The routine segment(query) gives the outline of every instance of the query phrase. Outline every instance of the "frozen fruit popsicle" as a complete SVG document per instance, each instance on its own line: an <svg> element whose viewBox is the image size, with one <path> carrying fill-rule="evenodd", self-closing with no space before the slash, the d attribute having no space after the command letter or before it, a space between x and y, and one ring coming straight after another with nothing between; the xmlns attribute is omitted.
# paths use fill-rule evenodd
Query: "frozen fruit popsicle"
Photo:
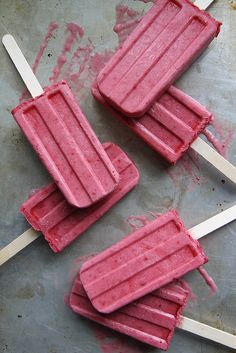
<svg viewBox="0 0 236 353"><path fill-rule="evenodd" d="M214 19L208 14L197 7L187 0L158 0L147 13L127 39L117 51L97 77L97 82L99 91L109 103L118 110L130 117L140 117L151 107L155 100L159 98L169 87L190 65L197 57L218 34L220 29L220 23Z"/></svg>
<svg viewBox="0 0 236 353"><path fill-rule="evenodd" d="M109 313L165 285L206 263L208 259L197 240L192 237L185 228L176 211L169 211L143 227L130 234L117 243L101 253L84 263L80 272L80 276L83 286L87 293L93 306L100 312L105 313Z"/></svg>
<svg viewBox="0 0 236 353"><path fill-rule="evenodd" d="M163 94L143 116L138 119L128 118L110 106L101 95L98 89L95 80L92 87L92 92L95 98L108 109L111 109L115 116L124 123L136 134L140 137L151 147L169 162L172 163L176 163L187 150L191 144L212 119L212 114L204 107L192 98L180 90L172 86Z"/></svg>
<svg viewBox="0 0 236 353"><path fill-rule="evenodd" d="M116 189L104 199L86 209L79 209L70 205L55 184L53 183L41 189L28 198L22 205L20 210L34 229L42 232L45 238L54 252L59 252L67 246L79 236L101 217L115 204L130 191L135 187L139 179L139 174L137 169L133 163L123 151L117 146L111 143L105 143L103 147L120 176L120 180Z"/></svg>
<svg viewBox="0 0 236 353"><path fill-rule="evenodd" d="M235 205L227 209L197 225L190 229L189 231L194 239L199 239L203 237L208 234L212 233L216 230L231 222L235 220L236 216L236 205ZM38 232L32 228L30 228L20 235L17 238L0 250L0 266L5 263L13 257L19 252L39 237L41 233ZM130 171L130 179L128 176L128 172L127 172L126 179L127 186L122 187L120 191L117 190L119 197L113 202L119 201L125 194L125 189L127 192L132 188L132 181L131 175L134 175L134 179L137 184L138 178L137 171ZM101 215L113 205L112 201L111 203L108 203L107 207L101 207ZM98 208L94 215L91 214L91 224L93 223L92 219L94 218L98 219L100 213ZM35 222L36 229L40 227ZM130 170L127 167L127 171ZM130 185L130 189L129 189L128 185Z"/></svg>
<svg viewBox="0 0 236 353"><path fill-rule="evenodd" d="M141 298L135 302L124 307L113 313L105 315L100 313L94 309L89 300L78 275L74 283L70 296L70 307L76 313L100 324L107 327L146 343L165 350L169 348L172 336L174 332L175 326L181 329L220 344L224 345L231 348L236 349L236 336L227 332L223 331L181 315L181 311L183 310L188 294L185 288L183 288L181 282L174 282L156 291Z"/></svg>
<svg viewBox="0 0 236 353"><path fill-rule="evenodd" d="M172 86L163 94L143 116L138 119L129 118L111 107L100 93L95 80L92 87L92 92L94 96L99 102L113 113L113 115L126 125L138 136L148 144L152 149L158 153L169 162L175 164L190 147L203 157L217 169L233 182L236 183L236 168L198 136L212 119L212 113L195 100L177 88Z"/></svg>
<svg viewBox="0 0 236 353"><path fill-rule="evenodd" d="M44 164L69 203L76 207L82 208L89 206L103 198L114 190L117 185L119 179L119 175L112 164L74 97L72 92L67 84L63 81L47 88L44 91L37 89L38 95L13 109L12 114ZM12 36L6 35L2 40L12 59L18 62L25 60ZM22 67L17 67L21 74L28 77L26 67L31 74L31 78L37 81L26 61Z"/></svg>
<svg viewBox="0 0 236 353"><path fill-rule="evenodd" d="M74 283L70 297L70 306L74 312L83 316L102 325L132 337L138 340L164 350L168 349L173 334L180 315L186 303L189 292L181 286L181 282L172 283L122 308L117 311L107 315L104 315L95 310L88 298L78 275Z"/></svg>

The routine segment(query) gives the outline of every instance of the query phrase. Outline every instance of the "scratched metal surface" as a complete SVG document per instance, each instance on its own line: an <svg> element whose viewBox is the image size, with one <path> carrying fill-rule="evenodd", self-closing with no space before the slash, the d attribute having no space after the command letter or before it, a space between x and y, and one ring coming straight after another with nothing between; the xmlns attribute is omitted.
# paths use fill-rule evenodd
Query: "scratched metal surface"
<svg viewBox="0 0 236 353"><path fill-rule="evenodd" d="M151 150L94 101L87 86L81 104L91 123L102 141L114 141L127 151L139 168L141 177L140 182L136 189L115 207L79 239L62 253L58 255L53 254L42 237L0 268L0 352L22 353L31 351L35 353L49 352L54 353L69 352L73 353L112 352L132 353L137 352L157 352L157 350L90 323L73 314L64 303L64 297L69 292L74 274L79 268L78 258L89 253L100 251L125 235L130 229L125 220L128 215L143 215L149 211L162 212L171 207L176 208L189 228L235 203L235 187L229 182L222 183L223 177L199 157L198 161L200 185L195 184L186 170L178 169L177 181L173 182L168 173L173 170ZM101 0L91 1L86 0L14 1L0 0L1 37L7 30L15 36L31 65L50 21L57 21L60 27L45 52L38 70L38 76L42 84L46 86L62 44L65 23L70 22L80 23L98 51L114 48L117 44L117 37L111 30L115 22L115 7L120 1ZM1 148L0 165L0 248L30 227L17 210L31 190L46 184L50 179L12 118L10 111L17 104L24 86L4 50L0 44L0 144ZM236 126L236 40L236 13L225 0L219 0L208 10L224 24L220 36L176 84L211 109L219 122L224 123L227 129L235 130ZM209 290L196 272L186 276L198 298L184 311L187 316L236 334L235 328L236 306L236 278L235 274L236 222L215 232L201 241L210 260L206 268L216 281L219 291L214 297L209 297ZM177 330L172 342L169 352L216 353L231 352L226 348ZM231 162L236 164L236 137L230 143L228 157ZM121 3L139 10L148 6L137 1L128 0Z"/></svg>

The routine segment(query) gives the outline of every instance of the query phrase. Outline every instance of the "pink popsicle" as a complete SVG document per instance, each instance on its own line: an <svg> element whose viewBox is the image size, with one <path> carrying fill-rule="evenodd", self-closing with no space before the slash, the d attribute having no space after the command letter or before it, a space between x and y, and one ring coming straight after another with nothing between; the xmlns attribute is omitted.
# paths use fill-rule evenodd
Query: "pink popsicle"
<svg viewBox="0 0 236 353"><path fill-rule="evenodd" d="M83 286L87 293L93 306L100 312L105 313L109 313L116 310L161 287L206 263L208 260L201 246L197 240L193 239L185 228L176 211L169 211L143 227L130 234L114 245L94 257L83 264L80 272L80 276Z"/></svg>
<svg viewBox="0 0 236 353"><path fill-rule="evenodd" d="M189 293L182 287L180 282L174 282L126 306L111 314L104 315L95 310L88 298L78 275L74 283L70 297L70 306L74 312L83 316L102 325L134 338L138 340L164 350L168 349L173 335L176 324L186 303L187 299Z"/></svg>
<svg viewBox="0 0 236 353"><path fill-rule="evenodd" d="M108 109L122 122L130 128L130 129L170 163L176 163L187 150L191 144L205 128L212 118L212 114L198 102L180 90L172 86L163 94L143 116L138 119L129 118L113 108L108 104L100 93L95 80L92 87L92 92L95 98L104 106Z"/></svg>
<svg viewBox="0 0 236 353"><path fill-rule="evenodd" d="M141 117L153 104L190 65L196 59L219 32L220 28L220 23L211 17L208 13L204 12L187 0L158 0L147 13L127 39L117 51L97 77L97 82L99 91L110 104L127 116L132 117Z"/></svg>
<svg viewBox="0 0 236 353"><path fill-rule="evenodd" d="M137 185L139 178L139 173L133 162L129 158L119 147L111 143L104 143L103 147L120 176L120 180L116 189L106 197L97 203L85 209L79 209L70 205L55 184L53 183L41 189L28 198L22 205L20 210L34 229L41 231L54 252L60 252L78 237L100 218L115 204Z"/></svg>
<svg viewBox="0 0 236 353"><path fill-rule="evenodd" d="M119 180L119 176L75 99L72 92L67 84L63 81L45 89L43 94L25 102L13 109L12 113L17 122L24 132L29 141L52 176L55 182L64 195L68 202L77 207L81 208L89 206L103 198L114 190Z"/></svg>

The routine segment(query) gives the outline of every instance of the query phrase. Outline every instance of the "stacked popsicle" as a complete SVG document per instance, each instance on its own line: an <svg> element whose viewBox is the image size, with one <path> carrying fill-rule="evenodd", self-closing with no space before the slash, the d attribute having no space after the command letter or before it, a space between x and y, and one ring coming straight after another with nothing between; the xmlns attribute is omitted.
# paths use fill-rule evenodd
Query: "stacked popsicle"
<svg viewBox="0 0 236 353"><path fill-rule="evenodd" d="M212 119L212 114L203 106L187 95L171 85L188 67L193 61L219 33L221 24L187 0L161 0L156 2L121 47L110 60L98 76L92 87L92 93L96 99L113 112L115 116L125 124L151 147L169 162L175 164L187 150L191 147L232 181L236 184L236 168L220 155L204 141L198 137ZM208 6L212 1L197 1L194 3L202 8Z"/></svg>
<svg viewBox="0 0 236 353"><path fill-rule="evenodd" d="M60 252L73 241L84 232L95 222L100 218L115 204L137 185L139 178L139 174L137 169L134 164L122 150L117 146L111 143L103 144L104 149L120 176L120 180L117 187L110 195L93 205L85 209L76 208L68 203L64 196L54 183L51 184L31 195L27 201L22 204L20 210L35 230L41 231L47 241L54 252Z"/></svg>
<svg viewBox="0 0 236 353"><path fill-rule="evenodd" d="M96 98L111 109L135 132L171 163L175 163L190 146L198 151L234 182L236 178L235 168L197 137L212 119L212 114L198 103L171 85L219 33L221 24L187 0L158 0L127 40L101 72L93 86L93 92ZM43 91L12 37L6 34L3 42L34 98L16 107L12 112L16 120L51 175L55 182L33 194L21 207L21 211L36 230L41 231L55 252L59 252L98 219L136 185L139 177L136 167L118 146L109 143L101 145L65 81L58 83ZM176 211L166 213L86 262L76 280L70 298L70 305L74 311L104 325L162 349L168 349L175 327L181 324L179 320L189 293L179 280L182 276L206 263L208 259L197 239L235 218L230 210L230 217L222 220L222 213L216 217L221 221L212 227L212 222L197 226L191 231L186 230ZM1 264L12 256L11 243L9 248L0 250ZM207 149L207 153L202 151L202 146Z"/></svg>
<svg viewBox="0 0 236 353"><path fill-rule="evenodd" d="M72 92L66 82L62 81L43 90L14 39L11 35L4 35L3 43L32 95L34 97L13 109L12 114L53 178L53 183L37 191L22 205L20 209L34 229L43 233L53 251L59 252L85 231L115 204L137 185L139 178L138 170L126 154L117 146L111 143L101 144L74 97ZM0 251L0 265L5 262L30 243L37 238L37 234L30 229L24 233Z"/></svg>
<svg viewBox="0 0 236 353"><path fill-rule="evenodd" d="M130 234L114 245L84 263L74 283L70 297L70 305L73 311L91 320L161 349L167 350L176 326L187 329L193 325L192 332L199 334L199 328L200 324L180 316L188 298L189 291L180 279L183 275L207 262L207 258L197 239L202 237L223 225L222 221L227 223L230 219L235 219L235 213L236 205L231 208L211 218L187 231L184 226L176 211L171 211L158 217L143 227ZM235 345L235 337L221 331L217 332L211 328L203 327L206 329L205 336L218 342ZM218 341L215 335L219 333Z"/></svg>
<svg viewBox="0 0 236 353"><path fill-rule="evenodd" d="M183 287L181 282L175 282L155 291L132 303L110 314L105 315L96 311L89 300L81 282L80 275L78 275L74 283L70 297L70 305L73 311L78 314L107 327L146 343L167 351L177 323L179 322L182 311L187 301L188 291Z"/></svg>

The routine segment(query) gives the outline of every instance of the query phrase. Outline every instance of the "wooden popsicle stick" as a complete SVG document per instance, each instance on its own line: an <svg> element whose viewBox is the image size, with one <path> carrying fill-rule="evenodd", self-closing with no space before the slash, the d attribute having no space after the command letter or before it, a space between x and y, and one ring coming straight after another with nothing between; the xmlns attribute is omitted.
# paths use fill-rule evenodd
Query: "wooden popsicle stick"
<svg viewBox="0 0 236 353"><path fill-rule="evenodd" d="M13 36L9 34L5 34L2 39L2 42L6 49L10 57L18 71L24 82L27 88L33 97L35 97L42 94L43 90L39 82L33 72L16 42Z"/></svg>
<svg viewBox="0 0 236 353"><path fill-rule="evenodd" d="M183 316L180 316L180 321L181 322L177 323L177 327L184 330L200 336L204 338L208 339L234 349L236 349L236 336L227 332L220 330L208 325L202 323Z"/></svg>
<svg viewBox="0 0 236 353"><path fill-rule="evenodd" d="M196 239L199 239L204 236L225 225L231 222L236 219L236 205L235 205L222 212L195 226L189 230L190 234ZM0 266L32 242L37 239L40 234L31 228L25 232L5 247L0 250Z"/></svg>
<svg viewBox="0 0 236 353"><path fill-rule="evenodd" d="M201 9L202 10L206 10L211 4L214 0L196 0L195 2L194 0L194 5L195 5Z"/></svg>
<svg viewBox="0 0 236 353"><path fill-rule="evenodd" d="M190 145L191 148L199 154L210 163L224 175L230 180L234 183L236 183L236 167L234 166L217 152L217 151L210 146L203 140L199 137Z"/></svg>
<svg viewBox="0 0 236 353"><path fill-rule="evenodd" d="M2 265L19 252L24 248L31 243L40 236L40 233L35 231L32 227L17 237L17 238L2 249L0 251L0 266Z"/></svg>
<svg viewBox="0 0 236 353"><path fill-rule="evenodd" d="M198 239L199 239L212 232L233 221L236 219L236 205L235 205L222 212L216 215L197 225L190 229L189 228L189 233L191 234L193 238Z"/></svg>

